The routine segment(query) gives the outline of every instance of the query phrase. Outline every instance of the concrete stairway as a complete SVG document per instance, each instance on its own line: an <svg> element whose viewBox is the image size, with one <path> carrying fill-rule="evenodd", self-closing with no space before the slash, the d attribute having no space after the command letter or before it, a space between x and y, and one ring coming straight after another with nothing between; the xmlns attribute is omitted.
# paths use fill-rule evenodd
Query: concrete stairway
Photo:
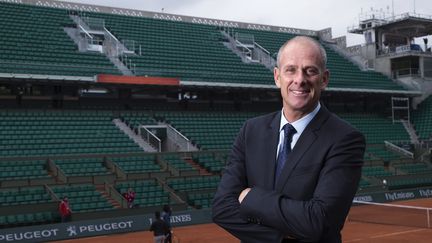
<svg viewBox="0 0 432 243"><path fill-rule="evenodd" d="M146 152L157 152L157 149L156 149L144 140L137 134L129 128L129 126L117 118L113 120L113 123L131 139L138 145Z"/></svg>

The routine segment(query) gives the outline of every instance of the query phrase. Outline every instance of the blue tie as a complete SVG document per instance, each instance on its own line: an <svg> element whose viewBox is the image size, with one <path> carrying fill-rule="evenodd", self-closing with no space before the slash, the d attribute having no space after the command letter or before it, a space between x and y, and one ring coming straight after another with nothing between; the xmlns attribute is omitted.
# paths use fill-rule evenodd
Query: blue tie
<svg viewBox="0 0 432 243"><path fill-rule="evenodd" d="M282 147L279 152L279 154L277 160L276 170L275 179L275 185L282 170L286 162L290 152L291 152L291 147L292 137L296 132L295 128L290 124L286 123L283 127L284 133L284 139Z"/></svg>

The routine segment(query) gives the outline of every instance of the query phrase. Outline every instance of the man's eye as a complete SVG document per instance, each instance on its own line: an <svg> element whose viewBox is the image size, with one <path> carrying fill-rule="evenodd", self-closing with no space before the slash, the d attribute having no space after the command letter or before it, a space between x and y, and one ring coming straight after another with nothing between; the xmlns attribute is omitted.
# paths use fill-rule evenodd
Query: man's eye
<svg viewBox="0 0 432 243"><path fill-rule="evenodd" d="M286 71L288 73L295 73L296 72L296 68L287 68Z"/></svg>
<svg viewBox="0 0 432 243"><path fill-rule="evenodd" d="M315 68L307 68L305 71L305 72L308 76L312 76L317 75L319 74L319 70Z"/></svg>

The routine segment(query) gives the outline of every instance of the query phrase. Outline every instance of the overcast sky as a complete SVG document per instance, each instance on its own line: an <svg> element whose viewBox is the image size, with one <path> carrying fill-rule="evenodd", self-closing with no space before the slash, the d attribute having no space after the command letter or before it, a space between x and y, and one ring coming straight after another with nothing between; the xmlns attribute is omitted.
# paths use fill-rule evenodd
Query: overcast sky
<svg viewBox="0 0 432 243"><path fill-rule="evenodd" d="M363 43L363 36L352 34L347 33L347 27L359 24L359 17L361 13L365 14L373 11L383 13L390 17L394 9L395 16L407 12L425 15L432 19L432 5L429 0L93 0L89 1L83 0L68 0L68 2L76 2L89 4L124 8L159 12L163 11L167 13L192 16L236 21L315 30L320 30L331 26L333 37L347 36L348 45L358 44Z"/></svg>

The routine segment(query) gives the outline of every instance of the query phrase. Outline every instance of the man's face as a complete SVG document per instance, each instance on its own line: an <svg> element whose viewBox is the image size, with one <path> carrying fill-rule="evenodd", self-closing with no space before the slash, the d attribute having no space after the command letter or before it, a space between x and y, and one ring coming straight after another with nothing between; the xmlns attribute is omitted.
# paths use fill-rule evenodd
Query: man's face
<svg viewBox="0 0 432 243"><path fill-rule="evenodd" d="M324 66L318 46L311 42L306 40L298 40L290 43L284 48L281 54L278 67L274 69L274 77L277 87L280 88L283 100L284 114L290 122L297 120L309 113L315 108L319 100L321 92L328 84L329 78L329 74L328 70L324 70Z"/></svg>

